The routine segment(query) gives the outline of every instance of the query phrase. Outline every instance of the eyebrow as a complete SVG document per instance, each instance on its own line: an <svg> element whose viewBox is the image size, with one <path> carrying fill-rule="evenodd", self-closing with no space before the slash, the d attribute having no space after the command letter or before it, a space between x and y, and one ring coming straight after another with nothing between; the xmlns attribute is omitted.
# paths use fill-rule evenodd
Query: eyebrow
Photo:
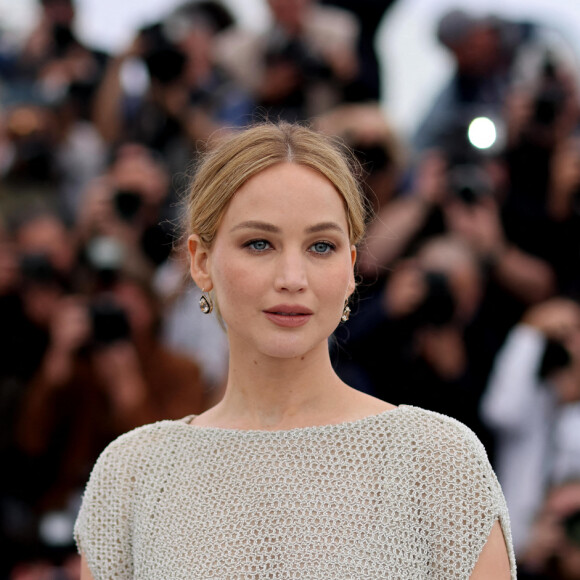
<svg viewBox="0 0 580 580"><path fill-rule="evenodd" d="M232 232L241 229L255 229L274 233L278 233L282 230L276 226L270 223L254 220L250 220L239 223L230 230ZM305 229L305 233L309 234L332 230L339 232L344 234L344 230L336 222L321 222Z"/></svg>
<svg viewBox="0 0 580 580"><path fill-rule="evenodd" d="M240 223L233 227L230 231L231 232L241 229L256 229L276 233L280 232L280 229L276 226L267 222L263 222L254 220L248 220Z"/></svg>

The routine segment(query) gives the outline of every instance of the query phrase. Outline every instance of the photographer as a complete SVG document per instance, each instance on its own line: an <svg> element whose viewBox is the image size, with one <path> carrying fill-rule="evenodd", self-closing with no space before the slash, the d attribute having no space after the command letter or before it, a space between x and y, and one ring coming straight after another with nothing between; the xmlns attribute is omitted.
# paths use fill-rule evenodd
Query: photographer
<svg viewBox="0 0 580 580"><path fill-rule="evenodd" d="M56 534L49 524L56 513L71 526L75 516L76 499L93 462L105 445L118 435L144 423L182 416L184 405L197 413L204 409L203 391L198 368L194 363L162 346L159 340L160 312L156 297L147 284L119 272L111 285L89 296L69 295L61 297L52 310L48 346L38 370L28 384L17 419L17 438L20 454L11 477L23 482L20 493L32 512L27 516L35 521L34 534L29 539L29 558L44 556L55 560L72 551L70 529L65 536Z"/></svg>
<svg viewBox="0 0 580 580"><path fill-rule="evenodd" d="M371 281L382 275L399 257L407 255L418 239L424 239L430 235L443 233L444 229L440 208L446 198L448 189L445 158L437 152L424 156L413 170L410 185L379 208L374 220L369 226L364 244L361 246L357 264L359 273L367 280Z"/></svg>
<svg viewBox="0 0 580 580"><path fill-rule="evenodd" d="M358 71L358 62L356 48L358 29L356 19L346 11L337 8L319 5L316 0L267 0L273 23L263 35L250 37L241 35L236 31L221 38L217 47L218 58L228 72L253 94L259 108L263 108L271 118L279 118L291 121L309 119L326 111L344 101L345 89L356 76Z"/></svg>
<svg viewBox="0 0 580 580"><path fill-rule="evenodd" d="M3 193L15 201L18 206L24 208L38 202L51 204L71 218L76 214L80 197L86 185L104 170L106 153L102 142L93 126L86 120L84 109L89 106L86 87L72 83L57 100L49 101L36 97L26 98L8 105L2 110L0 148L0 169Z"/></svg>
<svg viewBox="0 0 580 580"><path fill-rule="evenodd" d="M326 134L340 137L354 152L363 169L362 181L365 195L374 215L390 203L400 187L404 165L404 156L402 144L385 114L377 104L370 103L360 104L351 103L338 106L313 120L314 128Z"/></svg>
<svg viewBox="0 0 580 580"><path fill-rule="evenodd" d="M454 65L454 72L449 82L435 98L431 107L421 122L413 138L413 147L420 152L440 147L458 125L468 125L471 120L482 115L493 117L500 116L506 95L511 85L512 68L518 54L529 39L532 28L528 25L507 21L491 15L481 16L458 9L452 9L442 15L437 26L437 41L448 50Z"/></svg>
<svg viewBox="0 0 580 580"><path fill-rule="evenodd" d="M505 225L507 237L525 251L553 264L556 271L560 292L572 291L570 273L572 264L577 262L576 254L578 241L574 231L574 200L579 181L577 171L577 163L580 158L573 134L579 117L578 95L573 78L552 53L547 52L538 66L538 72L535 79L513 91L507 102L508 145L505 154L509 180L509 190L502 208L502 218Z"/></svg>
<svg viewBox="0 0 580 580"><path fill-rule="evenodd" d="M577 475L575 479L552 486L549 490L533 525L529 541L519 567L519 579L524 580L580 580L580 480Z"/></svg>
<svg viewBox="0 0 580 580"><path fill-rule="evenodd" d="M376 49L377 42L385 14L395 6L397 0L322 0L322 4L339 7L348 11L356 17L360 27L360 31L358 36L357 49L359 63L357 75L346 88L345 94L347 102L377 102L381 100L382 91L381 82L382 78L379 61L380 59Z"/></svg>
<svg viewBox="0 0 580 580"><path fill-rule="evenodd" d="M76 285L78 273L77 246L74 234L58 214L41 208L16 216L11 224L11 236L8 240L5 259L13 263L12 285L5 299L11 306L2 329L2 341L7 347L4 351L6 367L12 369L10 374L18 392L25 392L25 386L37 370L47 347L49 322L62 297Z"/></svg>
<svg viewBox="0 0 580 580"><path fill-rule="evenodd" d="M359 272L370 281L390 266L399 256L403 256L420 241L433 235L448 232L460 237L475 253L500 294L505 295L510 302L522 307L548 298L555 290L555 277L549 262L521 250L506 234L501 216L500 201L504 190L502 162L498 160L479 159L473 163L473 153L468 152L469 163L456 163L445 151L433 150L425 155L419 163L410 191L398 196L380 210L370 227L359 258Z"/></svg>
<svg viewBox="0 0 580 580"><path fill-rule="evenodd" d="M106 54L88 48L78 38L74 30L75 8L73 0L40 0L41 10L39 22L26 41L22 48L16 69L16 76L19 82L32 84L35 91L48 101L54 101L67 92L68 88L75 83L87 87L89 102L100 79L106 60Z"/></svg>
<svg viewBox="0 0 580 580"><path fill-rule="evenodd" d="M483 386L480 379L480 350L469 329L479 308L483 290L482 273L476 255L460 240L451 236L441 236L427 240L412 257L397 263L383 287L361 298L357 306L356 316L337 332L336 367L343 380L349 380L359 388L381 398L424 407L452 416L464 422L486 439L476 414L478 398Z"/></svg>
<svg viewBox="0 0 580 580"><path fill-rule="evenodd" d="M578 455L580 424L580 309L576 302L563 298L555 298L530 308L518 325L513 328L496 358L481 408L482 417L495 434L497 445L497 474L505 494L512 522L516 555L521 554L527 543L533 518L538 510L548 485L555 481L562 481L580 470Z"/></svg>
<svg viewBox="0 0 580 580"><path fill-rule="evenodd" d="M74 238L59 216L43 208L14 218L9 224L10 230L1 244L0 277L3 283L0 301L3 322L0 334L2 346L2 363L0 367L0 422L2 429L0 448L3 463L9 467L4 476L0 488L0 541L5 548L0 559L0 574L7 569L19 558L25 558L32 544L31 520L38 491L36 487L44 482L44 475L39 477L28 457L22 453L16 432L19 414L28 395L30 382L42 365L48 345L50 319L74 282L77 264ZM45 476L50 479L49 470ZM30 432L35 429L29 425Z"/></svg>
<svg viewBox="0 0 580 580"><path fill-rule="evenodd" d="M150 275L156 267L164 261L170 253L172 241L169 223L165 218L169 218L169 179L166 167L152 151L138 143L127 143L117 150L116 155L107 172L92 182L86 190L76 225L78 238L84 244L89 244L91 240L101 236L111 238L117 242L124 257L123 265L143 275Z"/></svg>
<svg viewBox="0 0 580 580"><path fill-rule="evenodd" d="M109 61L96 93L93 114L93 122L105 142L111 147L127 141L138 142L161 153L174 169L183 169L187 150L185 130L183 120L187 107L188 95L185 77L186 56L164 37L161 23L139 30L130 46ZM143 82L143 67L147 81ZM124 76L130 80L123 81Z"/></svg>
<svg viewBox="0 0 580 580"><path fill-rule="evenodd" d="M239 126L248 122L255 103L239 83L215 61L215 45L219 36L235 24L233 17L221 3L213 1L185 2L164 20L140 29L130 46L110 61L97 93L94 111L94 122L106 142L113 145L129 140L138 142L162 154L172 173L185 171L199 140L204 140L217 130Z"/></svg>

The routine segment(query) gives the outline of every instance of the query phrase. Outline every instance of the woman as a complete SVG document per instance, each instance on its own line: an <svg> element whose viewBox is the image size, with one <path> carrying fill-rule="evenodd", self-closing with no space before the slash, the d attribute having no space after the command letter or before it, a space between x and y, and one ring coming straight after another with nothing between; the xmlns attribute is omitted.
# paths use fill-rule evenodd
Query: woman
<svg viewBox="0 0 580 580"><path fill-rule="evenodd" d="M228 138L211 152L199 168L191 190L188 209L191 276L204 292L200 305L203 311L218 310L226 325L230 348L230 371L225 396L217 406L197 416L145 426L122 436L106 449L93 470L76 527L76 536L83 559L83 578L229 578L357 578L508 578L516 576L504 499L480 443L468 429L452 419L412 407L396 407L356 391L339 380L330 364L327 339L349 312L347 302L355 287L353 271L357 243L363 235L365 214L360 192L344 155L324 137L300 126L265 124Z"/></svg>

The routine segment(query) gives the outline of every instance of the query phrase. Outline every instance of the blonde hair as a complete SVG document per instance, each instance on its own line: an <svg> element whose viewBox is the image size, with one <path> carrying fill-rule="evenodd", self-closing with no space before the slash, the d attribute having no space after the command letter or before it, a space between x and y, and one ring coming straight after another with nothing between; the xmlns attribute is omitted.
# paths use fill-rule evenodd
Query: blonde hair
<svg viewBox="0 0 580 580"><path fill-rule="evenodd" d="M356 175L356 162L347 147L332 139L301 125L280 122L259 124L223 139L207 153L198 168L189 192L186 215L186 235L197 234L206 247L211 247L215 237L222 217L232 197L247 180L267 168L280 163L289 162L308 167L320 173L331 182L344 201L349 229L349 237L352 244L360 242L364 234L367 213L364 199Z"/></svg>

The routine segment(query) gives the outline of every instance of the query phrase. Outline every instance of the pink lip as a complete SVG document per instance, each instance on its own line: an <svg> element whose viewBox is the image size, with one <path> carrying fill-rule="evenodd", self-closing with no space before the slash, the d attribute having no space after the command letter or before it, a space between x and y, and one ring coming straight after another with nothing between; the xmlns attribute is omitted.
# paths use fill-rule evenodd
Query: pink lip
<svg viewBox="0 0 580 580"><path fill-rule="evenodd" d="M280 304L263 311L264 313L269 320L279 326L292 328L304 325L308 322L313 313L310 309L300 305L290 305Z"/></svg>

